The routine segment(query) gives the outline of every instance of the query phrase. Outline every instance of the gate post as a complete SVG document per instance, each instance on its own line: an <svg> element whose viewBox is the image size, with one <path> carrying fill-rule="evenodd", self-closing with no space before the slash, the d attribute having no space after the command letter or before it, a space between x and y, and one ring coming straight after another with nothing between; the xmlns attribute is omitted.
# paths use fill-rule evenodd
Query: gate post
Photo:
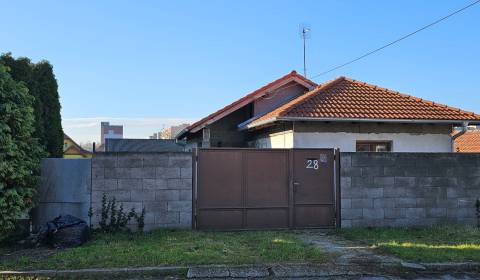
<svg viewBox="0 0 480 280"><path fill-rule="evenodd" d="M192 229L197 229L196 198L197 177L197 171L198 163L197 165L198 157L198 148L194 148L193 150L192 148L192 221Z"/></svg>
<svg viewBox="0 0 480 280"><path fill-rule="evenodd" d="M341 164L341 155L340 150L341 149L337 148L334 150L335 158L335 202L336 210L335 208L336 216L335 214L336 220L336 228L341 228L341 188L340 184L341 180L340 177L341 167L340 162Z"/></svg>

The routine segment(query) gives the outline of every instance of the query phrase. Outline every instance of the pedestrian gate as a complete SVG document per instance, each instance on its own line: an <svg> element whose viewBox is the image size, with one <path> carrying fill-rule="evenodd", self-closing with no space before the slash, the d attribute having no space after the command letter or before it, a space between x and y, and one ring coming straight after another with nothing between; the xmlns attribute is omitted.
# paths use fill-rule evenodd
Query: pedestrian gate
<svg viewBox="0 0 480 280"><path fill-rule="evenodd" d="M194 153L193 170L193 226L197 229L245 229L268 228L331 228L339 225L340 218L339 193L339 150L329 149L236 149L220 148L218 149L196 149Z"/></svg>

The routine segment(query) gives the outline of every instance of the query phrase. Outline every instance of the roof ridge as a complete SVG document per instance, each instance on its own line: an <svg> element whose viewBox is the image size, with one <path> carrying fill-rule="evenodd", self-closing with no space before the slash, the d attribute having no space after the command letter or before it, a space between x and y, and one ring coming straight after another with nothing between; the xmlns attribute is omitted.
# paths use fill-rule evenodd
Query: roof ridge
<svg viewBox="0 0 480 280"><path fill-rule="evenodd" d="M447 104L440 103L425 99L413 96L409 94L398 92L400 91L395 91L390 89L365 82L361 82L351 78L345 77L344 76L345 80L358 84L361 84L365 86L370 87L375 89L379 89L385 91L389 93L395 94L412 99L431 105L448 109L468 114L480 118L480 115L474 113L474 112L463 110L462 109L446 105Z"/></svg>

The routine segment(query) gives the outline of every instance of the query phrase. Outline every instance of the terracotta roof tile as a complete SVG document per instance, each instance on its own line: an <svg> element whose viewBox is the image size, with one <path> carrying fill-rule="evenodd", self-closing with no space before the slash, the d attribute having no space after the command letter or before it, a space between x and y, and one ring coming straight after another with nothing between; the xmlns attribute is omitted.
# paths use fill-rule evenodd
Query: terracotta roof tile
<svg viewBox="0 0 480 280"><path fill-rule="evenodd" d="M480 130L475 130L471 131L467 131L459 136L455 139L454 147L455 151L460 152L473 152L480 153Z"/></svg>
<svg viewBox="0 0 480 280"><path fill-rule="evenodd" d="M273 86L290 78L295 78L299 79L313 87L317 87L317 84L310 80L300 75L295 71L291 71L291 72L283 76L278 79L271 82L254 91L243 97L226 106L194 123L187 127L185 130L188 131L205 123L226 111L247 100L254 97L259 94L263 92Z"/></svg>
<svg viewBox="0 0 480 280"><path fill-rule="evenodd" d="M423 120L480 121L480 115L404 94L344 77L340 77L336 79L320 85L315 89L250 122L247 126L251 127L272 121L279 117L336 119L334 118L351 119L378 119Z"/></svg>

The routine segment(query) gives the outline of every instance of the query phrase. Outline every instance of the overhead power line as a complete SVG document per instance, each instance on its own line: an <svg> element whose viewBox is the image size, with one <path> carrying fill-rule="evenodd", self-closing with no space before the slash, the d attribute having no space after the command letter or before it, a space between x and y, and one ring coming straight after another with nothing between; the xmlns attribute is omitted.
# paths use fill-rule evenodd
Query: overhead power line
<svg viewBox="0 0 480 280"><path fill-rule="evenodd" d="M480 0L476 0L478 1L473 2L468 5L463 7L431 23L420 28L393 41L374 50L368 52L354 59L334 67L326 71L320 73L309 78L312 79L321 76L353 63L364 58L382 50L401 41L418 33L449 18L475 5L480 3Z"/></svg>

